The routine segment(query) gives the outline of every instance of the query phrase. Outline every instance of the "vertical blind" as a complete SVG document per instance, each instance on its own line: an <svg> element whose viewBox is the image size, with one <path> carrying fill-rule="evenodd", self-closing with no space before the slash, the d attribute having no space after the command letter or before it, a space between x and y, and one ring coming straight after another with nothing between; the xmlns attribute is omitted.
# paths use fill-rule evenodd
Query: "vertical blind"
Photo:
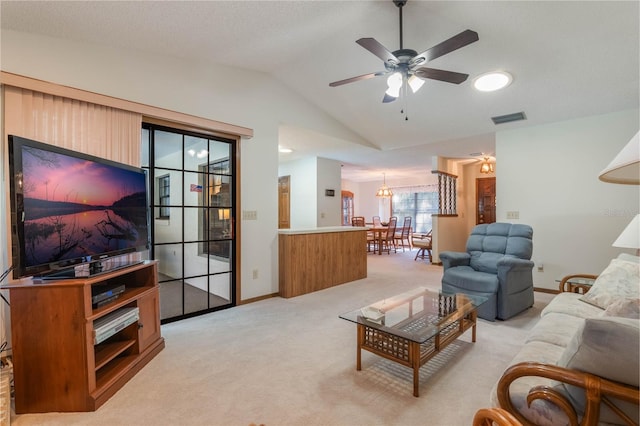
<svg viewBox="0 0 640 426"><path fill-rule="evenodd" d="M58 146L91 155L139 167L140 166L141 114L53 95L10 86L4 86L4 120L5 128L4 141L11 134Z"/></svg>

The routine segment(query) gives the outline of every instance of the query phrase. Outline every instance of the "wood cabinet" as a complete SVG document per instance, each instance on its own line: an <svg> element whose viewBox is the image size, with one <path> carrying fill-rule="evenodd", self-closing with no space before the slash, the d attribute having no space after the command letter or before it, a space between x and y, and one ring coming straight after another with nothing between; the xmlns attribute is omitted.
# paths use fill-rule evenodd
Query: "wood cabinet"
<svg viewBox="0 0 640 426"><path fill-rule="evenodd" d="M89 278L53 281L42 283L13 283L4 287L10 290L12 343L14 368L15 405L16 413L94 411L105 402L157 354L165 347L160 330L159 295L156 261L147 261L142 263ZM138 307L139 319L99 344L94 345L94 321L123 307ZM122 284L126 288L118 298L99 308L92 308L92 287L101 284Z"/></svg>

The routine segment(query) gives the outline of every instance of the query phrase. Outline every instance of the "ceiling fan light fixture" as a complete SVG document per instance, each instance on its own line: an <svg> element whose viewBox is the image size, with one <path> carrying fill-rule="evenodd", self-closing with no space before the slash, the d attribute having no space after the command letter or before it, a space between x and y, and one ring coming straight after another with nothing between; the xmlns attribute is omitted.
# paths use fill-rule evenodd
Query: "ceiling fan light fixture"
<svg viewBox="0 0 640 426"><path fill-rule="evenodd" d="M403 80L402 75L400 72L394 72L387 78L387 82L389 89L393 89L397 88L399 89L402 85Z"/></svg>
<svg viewBox="0 0 640 426"><path fill-rule="evenodd" d="M394 98L398 98L400 94L400 90L402 86L403 80L403 75L399 72L394 72L389 76L387 80L388 88L385 93L389 96Z"/></svg>
<svg viewBox="0 0 640 426"><path fill-rule="evenodd" d="M395 88L389 87L385 93L387 95L390 97L394 98L398 98L400 94L400 87L393 87Z"/></svg>
<svg viewBox="0 0 640 426"><path fill-rule="evenodd" d="M487 92L499 90L506 87L511 84L513 80L512 76L508 73L503 71L495 71L487 73L481 75L474 80L474 87L479 91Z"/></svg>
<svg viewBox="0 0 640 426"><path fill-rule="evenodd" d="M413 93L415 93L422 87L425 82L424 80L419 77L415 75L410 75L412 76L408 79L408 83L411 88Z"/></svg>

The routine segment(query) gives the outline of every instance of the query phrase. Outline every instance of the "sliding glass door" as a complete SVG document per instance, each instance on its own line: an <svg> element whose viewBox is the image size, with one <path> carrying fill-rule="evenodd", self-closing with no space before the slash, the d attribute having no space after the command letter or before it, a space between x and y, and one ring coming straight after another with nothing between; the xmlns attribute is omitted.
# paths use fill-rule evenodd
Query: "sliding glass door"
<svg viewBox="0 0 640 426"><path fill-rule="evenodd" d="M228 307L235 306L235 281L234 260L236 255L235 232L235 141L143 123L142 141L143 165L149 172L152 219L152 258L159 260L159 271L161 319L164 323Z"/></svg>

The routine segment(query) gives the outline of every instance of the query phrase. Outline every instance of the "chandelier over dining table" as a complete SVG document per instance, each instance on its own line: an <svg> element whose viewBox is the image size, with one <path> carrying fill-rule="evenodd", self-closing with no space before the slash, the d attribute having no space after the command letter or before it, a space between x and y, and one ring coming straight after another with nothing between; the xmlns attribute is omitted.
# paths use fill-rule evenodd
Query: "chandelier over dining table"
<svg viewBox="0 0 640 426"><path fill-rule="evenodd" d="M386 175L387 174L383 173L383 185L378 189L376 193L376 197L385 198L389 198L394 195L393 194L392 190L386 185Z"/></svg>

